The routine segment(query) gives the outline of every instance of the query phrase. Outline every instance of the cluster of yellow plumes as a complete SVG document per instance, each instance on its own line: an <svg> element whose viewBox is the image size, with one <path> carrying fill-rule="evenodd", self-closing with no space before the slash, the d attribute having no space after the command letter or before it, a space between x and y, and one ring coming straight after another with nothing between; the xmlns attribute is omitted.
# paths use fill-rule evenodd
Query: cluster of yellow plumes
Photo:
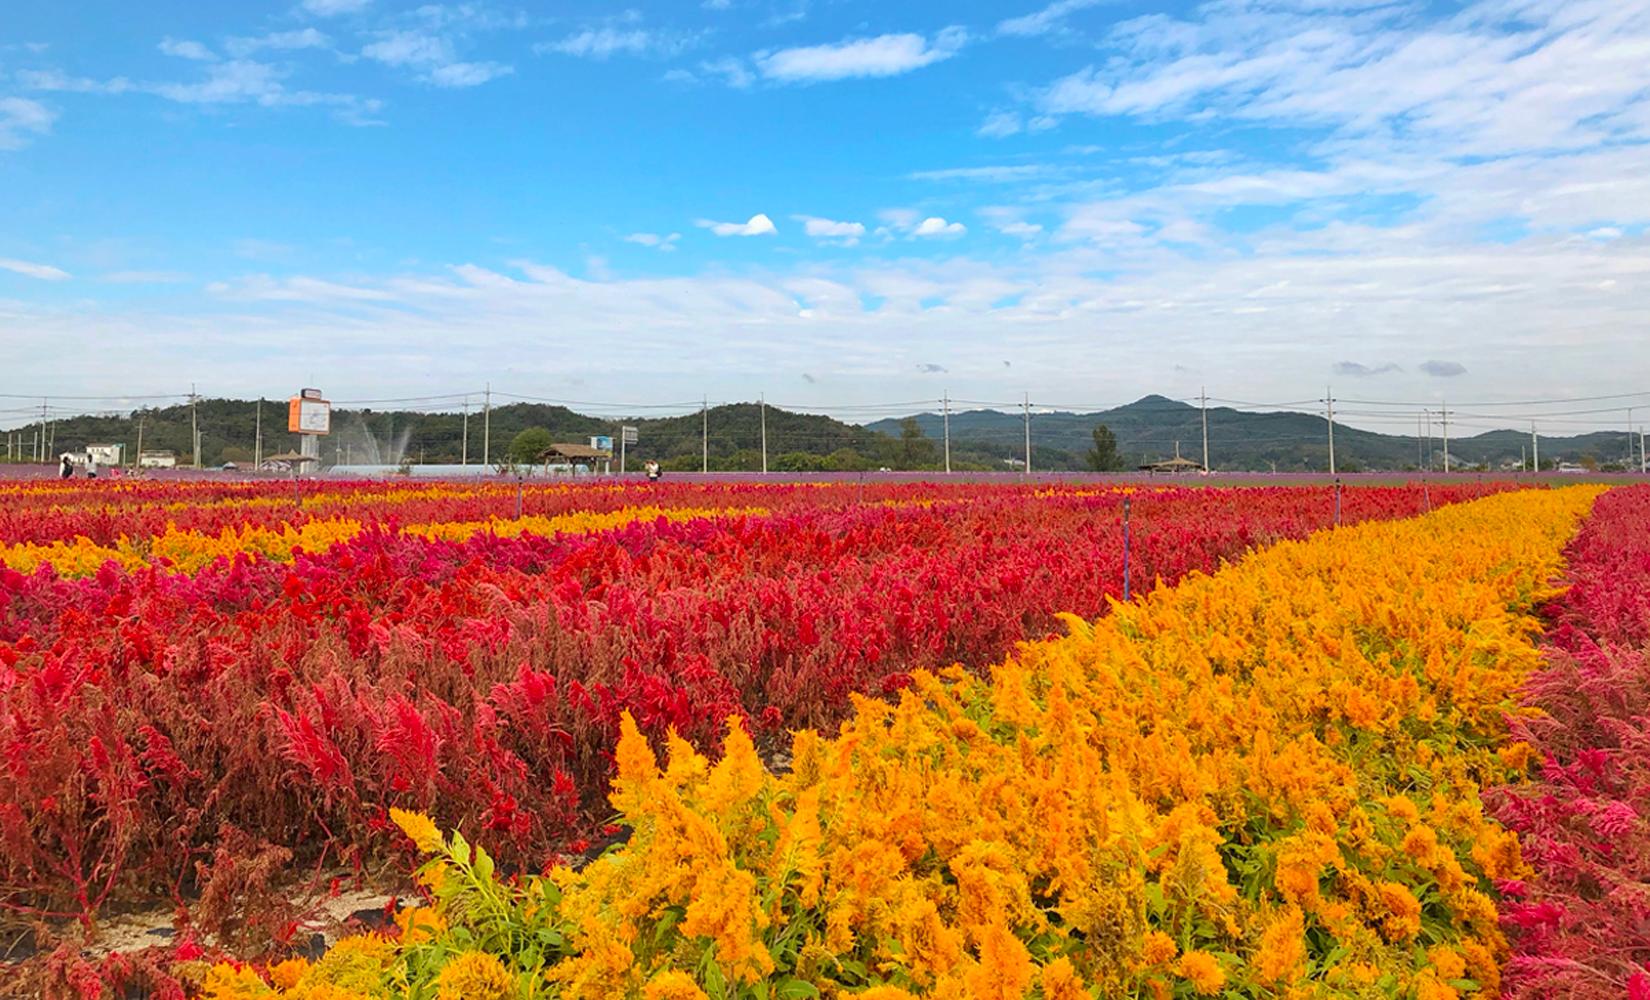
<svg viewBox="0 0 1650 1000"><path fill-rule="evenodd" d="M1508 493L1403 522L1371 523L1276 545L1210 576L1195 575L1093 623L1071 619L1069 637L1026 646L983 679L959 670L919 675L894 705L866 698L835 738L796 733L785 774L774 774L735 719L717 763L673 737L663 761L627 718L611 801L633 834L586 867L504 885L484 853L409 813L394 816L430 860L421 875L434 900L430 928L380 950L370 983L337 984L352 996L441 995L460 970L499 997L792 998L812 996L1020 998L1369 995L1441 1000L1479 991L1494 996L1503 949L1491 881L1522 873L1517 840L1485 818L1476 792L1523 769L1524 748L1505 745L1503 720L1523 676L1537 664L1532 610L1560 569L1560 551L1598 491L1581 487ZM253 971L220 967L215 997L302 996Z"/></svg>

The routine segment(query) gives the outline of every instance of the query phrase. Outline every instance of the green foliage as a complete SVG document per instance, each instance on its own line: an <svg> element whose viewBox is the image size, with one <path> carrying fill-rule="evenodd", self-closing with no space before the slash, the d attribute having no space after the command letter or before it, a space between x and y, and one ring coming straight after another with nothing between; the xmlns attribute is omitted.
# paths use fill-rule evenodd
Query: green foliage
<svg viewBox="0 0 1650 1000"><path fill-rule="evenodd" d="M1117 471L1123 468L1124 464L1118 450L1116 437L1106 424L1097 424L1091 433L1093 444L1085 457L1089 468L1094 471L1101 472Z"/></svg>
<svg viewBox="0 0 1650 1000"><path fill-rule="evenodd" d="M550 430L540 427L534 427L519 432L512 439L506 454L509 460L517 464L532 464L538 461L539 456L555 442Z"/></svg>

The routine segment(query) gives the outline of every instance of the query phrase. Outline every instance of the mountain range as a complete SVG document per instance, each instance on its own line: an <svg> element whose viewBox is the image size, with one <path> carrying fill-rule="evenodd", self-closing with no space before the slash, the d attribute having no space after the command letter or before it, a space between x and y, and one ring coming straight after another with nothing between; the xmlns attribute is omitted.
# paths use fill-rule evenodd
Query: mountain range
<svg viewBox="0 0 1650 1000"><path fill-rule="evenodd" d="M331 436L323 440L322 457L327 464L458 463L464 456L479 465L486 436L494 462L504 459L516 434L540 427L558 441L585 442L592 435L616 435L622 423L637 427L639 442L628 451L632 470L654 457L671 469L698 469L707 452L711 469L759 470L765 420L769 469L779 471L941 468L944 416L931 411L862 425L745 402L711 407L705 414L621 419L585 415L561 405L514 403L467 416L459 413L336 409ZM1031 419L1034 470L1083 469L1096 425L1110 428L1126 468L1175 455L1201 460L1203 414L1198 407L1154 394L1123 406L1098 412L1034 412ZM170 450L189 462L192 418L200 428L203 465L250 461L259 425L256 401L202 399L193 414L188 404L55 420L51 429L55 452L73 451L96 442L125 442L130 461L142 423L143 450ZM1210 463L1214 470L1327 470L1327 426L1322 415L1212 407L1207 411ZM972 409L950 414L952 466L958 469L1007 469L1023 461L1026 425L1022 413ZM1336 423L1335 440L1338 470L1399 470L1442 465L1442 439L1377 433ZM1570 437L1541 436L1539 447L1544 466L1558 460L1604 464L1622 461L1628 452L1625 431L1601 431ZM1496 430L1450 440L1452 466L1500 467L1518 462L1532 439L1521 431ZM285 431L285 403L262 403L263 455L295 448L297 439ZM21 440L26 454L38 422L4 432L8 440Z"/></svg>

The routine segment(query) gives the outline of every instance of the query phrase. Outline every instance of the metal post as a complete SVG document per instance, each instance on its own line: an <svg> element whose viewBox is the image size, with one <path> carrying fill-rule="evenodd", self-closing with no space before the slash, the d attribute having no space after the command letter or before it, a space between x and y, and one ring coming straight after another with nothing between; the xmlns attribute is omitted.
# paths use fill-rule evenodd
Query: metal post
<svg viewBox="0 0 1650 1000"><path fill-rule="evenodd" d="M144 415L140 413L137 434L136 451L134 455L133 470L140 468L144 427L145 422Z"/></svg>
<svg viewBox="0 0 1650 1000"><path fill-rule="evenodd" d="M468 397L466 396L463 403L462 439L461 442L461 466L467 467L468 463Z"/></svg>
<svg viewBox="0 0 1650 1000"><path fill-rule="evenodd" d="M1210 469L1209 462L1208 430L1207 415L1207 404L1206 387L1202 387L1200 396L1202 427L1203 472L1208 473Z"/></svg>
<svg viewBox="0 0 1650 1000"><path fill-rule="evenodd" d="M483 462L484 468L490 468L490 382L486 382L484 393L484 451Z"/></svg>
<svg viewBox="0 0 1650 1000"><path fill-rule="evenodd" d="M765 393L760 396L761 454L762 452L761 471L765 475L768 471L765 397Z"/></svg>
<svg viewBox="0 0 1650 1000"><path fill-rule="evenodd" d="M258 470L261 466L261 414L263 399L261 396L257 404L255 422L255 438L254 471Z"/></svg>
<svg viewBox="0 0 1650 1000"><path fill-rule="evenodd" d="M200 443L200 436L198 426L198 414L197 409L198 399L195 384L191 382L191 391L190 396L193 451L193 467L198 470L201 466Z"/></svg>
<svg viewBox="0 0 1650 1000"><path fill-rule="evenodd" d="M1442 422L1442 432L1444 472L1448 473L1450 469L1448 423L1449 412L1447 408L1447 401L1444 401L1444 406L1441 412Z"/></svg>
<svg viewBox="0 0 1650 1000"><path fill-rule="evenodd" d="M1535 422L1531 420L1532 458L1532 463L1534 471L1540 473L1539 452L1539 442L1536 430Z"/></svg>
<svg viewBox="0 0 1650 1000"><path fill-rule="evenodd" d="M1123 600L1126 604L1130 600L1131 590L1130 571L1131 541L1131 500L1128 496L1123 499Z"/></svg>
<svg viewBox="0 0 1650 1000"><path fill-rule="evenodd" d="M1326 417L1328 428L1328 457L1329 471L1332 476L1336 474L1336 468L1333 430L1334 426L1333 419L1333 400L1330 388L1326 386Z"/></svg>
<svg viewBox="0 0 1650 1000"><path fill-rule="evenodd" d="M1340 526L1342 522L1342 482L1337 478L1335 482L1335 526Z"/></svg>
<svg viewBox="0 0 1650 1000"><path fill-rule="evenodd" d="M708 395L702 398L702 474L708 474Z"/></svg>
<svg viewBox="0 0 1650 1000"><path fill-rule="evenodd" d="M1025 473L1028 478L1032 471L1031 443L1029 401L1029 393L1027 392L1024 399L1024 426L1025 448Z"/></svg>
<svg viewBox="0 0 1650 1000"><path fill-rule="evenodd" d="M949 423L949 397L947 389L942 400L944 445L944 469L948 475L951 471L951 457Z"/></svg>
<svg viewBox="0 0 1650 1000"><path fill-rule="evenodd" d="M521 519L523 510L523 477L519 472L517 475L518 487L515 512L515 519L519 521Z"/></svg>
<svg viewBox="0 0 1650 1000"><path fill-rule="evenodd" d="M619 472L622 477L624 475L626 466L625 460L626 456L626 440L625 427L621 421L620 428L620 465Z"/></svg>
<svg viewBox="0 0 1650 1000"><path fill-rule="evenodd" d="M1418 459L1418 469L1424 470L1425 466L1424 445L1422 435L1422 415L1418 412L1417 419L1417 437Z"/></svg>

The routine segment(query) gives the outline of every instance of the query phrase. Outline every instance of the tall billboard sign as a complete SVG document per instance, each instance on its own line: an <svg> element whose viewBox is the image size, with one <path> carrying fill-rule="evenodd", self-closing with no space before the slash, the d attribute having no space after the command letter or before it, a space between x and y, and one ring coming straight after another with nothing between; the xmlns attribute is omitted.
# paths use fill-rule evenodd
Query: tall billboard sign
<svg viewBox="0 0 1650 1000"><path fill-rule="evenodd" d="M323 398L320 389L304 388L297 396L289 398L288 431L299 435L300 444L299 453L319 464L320 458L320 437L330 433L330 402Z"/></svg>

